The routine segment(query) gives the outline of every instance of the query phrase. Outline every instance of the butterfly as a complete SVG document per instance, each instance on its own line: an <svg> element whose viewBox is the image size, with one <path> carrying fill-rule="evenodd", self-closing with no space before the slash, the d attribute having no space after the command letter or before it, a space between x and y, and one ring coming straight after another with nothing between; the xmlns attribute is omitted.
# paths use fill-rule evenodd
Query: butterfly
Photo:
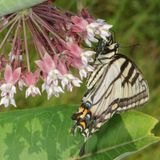
<svg viewBox="0 0 160 160"><path fill-rule="evenodd" d="M142 105L148 101L149 97L149 91L147 83L144 79L142 73L137 67L134 62L133 62L125 56L118 52L119 47L119 43L114 43L111 35L106 41L101 40L98 45L96 52L97 52L96 58L94 64L94 70L89 77L87 83L87 90L82 99L82 103L77 112L72 115L72 119L75 121L75 125L73 127L71 132L75 133L78 127L85 139L85 141L80 151L80 156L84 155L85 149L85 144L89 137L95 132L99 130L101 126L109 120L113 115L136 107Z"/></svg>

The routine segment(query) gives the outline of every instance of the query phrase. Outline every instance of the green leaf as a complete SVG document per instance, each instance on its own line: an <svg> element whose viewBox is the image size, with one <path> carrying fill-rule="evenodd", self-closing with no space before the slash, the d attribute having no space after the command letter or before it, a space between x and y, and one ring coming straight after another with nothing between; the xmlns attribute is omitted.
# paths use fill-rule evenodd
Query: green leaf
<svg viewBox="0 0 160 160"><path fill-rule="evenodd" d="M47 1L45 0L0 0L0 17L10 13L12 13L22 9L28 8L38 4Z"/></svg>
<svg viewBox="0 0 160 160"><path fill-rule="evenodd" d="M0 113L0 159L7 160L76 160L80 159L87 160L100 160L104 159L107 160L111 160L115 159L118 160L126 156L138 151L147 146L154 143L159 141L160 139L159 137L155 137L151 132L158 121L152 117L142 113L141 112L131 111L114 116L109 122L100 129L100 131L93 135L89 140L86 147L86 154L82 157L78 157L79 150L83 142L83 137L79 134L73 137L70 133L70 129L73 124L72 120L70 118L72 114L77 108L77 106L58 106L51 108L42 108L22 110L13 111L13 112Z"/></svg>

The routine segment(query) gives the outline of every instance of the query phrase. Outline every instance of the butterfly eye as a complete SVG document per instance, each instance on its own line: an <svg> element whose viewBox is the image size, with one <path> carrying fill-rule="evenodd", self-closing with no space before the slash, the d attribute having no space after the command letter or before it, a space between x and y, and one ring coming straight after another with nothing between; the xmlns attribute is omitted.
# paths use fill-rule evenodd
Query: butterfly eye
<svg viewBox="0 0 160 160"><path fill-rule="evenodd" d="M115 48L119 48L119 44L117 42L115 45Z"/></svg>
<svg viewBox="0 0 160 160"><path fill-rule="evenodd" d="M84 104L87 109L90 109L91 107L91 103L89 102L87 102Z"/></svg>

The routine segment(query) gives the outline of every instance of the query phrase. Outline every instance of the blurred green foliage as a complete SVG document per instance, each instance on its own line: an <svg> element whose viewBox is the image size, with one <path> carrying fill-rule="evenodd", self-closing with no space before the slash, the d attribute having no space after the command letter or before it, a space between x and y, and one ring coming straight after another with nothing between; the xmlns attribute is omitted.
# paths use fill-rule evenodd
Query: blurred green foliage
<svg viewBox="0 0 160 160"><path fill-rule="evenodd" d="M113 24L114 36L115 41L120 42L120 53L124 54L131 58L143 72L144 76L148 82L150 90L150 99L149 103L138 109L155 117L160 120L160 101L159 97L160 93L160 71L160 27L159 29L160 22L160 0L144 0L146 1L138 0L131 1L129 0L111 0L113 1L105 0L72 0L68 1L62 0L57 0L55 4L59 7L65 9L77 12L77 1L87 8L94 17L99 18L105 19L108 23ZM46 95L44 94L40 97L30 98L26 100L23 95L17 95L17 104L18 108L23 108L43 106L52 106L58 104L79 104L82 96L85 91L85 84L80 88L75 88L73 92L64 94L58 98L53 98L48 101ZM160 160L160 144L156 144L133 156L126 160L148 160L152 159L156 160ZM158 125L154 131L158 134L160 132L160 128Z"/></svg>
<svg viewBox="0 0 160 160"><path fill-rule="evenodd" d="M72 136L69 130L73 124L73 121L69 120L70 115L73 113L78 106L69 104L69 105L58 106L43 108L36 108L32 109L18 110L11 112L0 113L0 158L2 160L103 160L112 160L115 158L119 160L126 156L131 155L141 149L159 141L160 137L156 137L150 132L157 122L155 118L141 112L133 111L123 113L120 115L114 116L113 118L88 140L85 149L86 153L81 159L78 155L81 146L83 142L83 138L80 134L76 134L76 136ZM139 123L136 122L135 119L139 121ZM147 121L149 123L144 123Z"/></svg>

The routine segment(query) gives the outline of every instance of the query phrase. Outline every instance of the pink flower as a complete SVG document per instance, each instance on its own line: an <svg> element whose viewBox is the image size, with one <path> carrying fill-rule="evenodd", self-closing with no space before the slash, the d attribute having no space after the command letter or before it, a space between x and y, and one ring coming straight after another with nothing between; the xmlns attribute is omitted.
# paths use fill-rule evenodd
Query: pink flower
<svg viewBox="0 0 160 160"><path fill-rule="evenodd" d="M59 96L60 93L64 93L64 92L60 86L57 85L59 84L54 83L46 84L48 83L43 83L42 86L42 91L46 90L48 97L49 100L52 96L60 97Z"/></svg>
<svg viewBox="0 0 160 160"><path fill-rule="evenodd" d="M70 73L68 74L63 75L62 81L61 82L63 90L64 89L66 85L67 87L67 91L71 91L70 92L73 90L73 86L80 87L80 83L82 83L78 78L73 75L73 74Z"/></svg>
<svg viewBox="0 0 160 160"><path fill-rule="evenodd" d="M98 39L99 37L107 41L107 37L108 37L112 34L109 31L110 28L112 28L112 25L107 24L104 20L100 19L94 21L88 25L87 26L86 28L87 36L85 37L84 38L85 43L90 47L92 46L92 42L95 43L99 42L98 41Z"/></svg>
<svg viewBox="0 0 160 160"><path fill-rule="evenodd" d="M58 68L60 71L62 75L61 82L62 87L64 90L67 85L67 90L71 92L73 88L73 86L80 87L80 85L81 81L70 72L69 72L65 63L61 61L58 63Z"/></svg>
<svg viewBox="0 0 160 160"><path fill-rule="evenodd" d="M39 78L39 73L40 75L39 71L35 71L34 73L30 72L26 73L24 77L24 81L27 86L34 85L36 84Z"/></svg>
<svg viewBox="0 0 160 160"><path fill-rule="evenodd" d="M79 68L79 72L81 79L86 78L89 72L93 72L94 68L90 65L85 65Z"/></svg>
<svg viewBox="0 0 160 160"><path fill-rule="evenodd" d="M94 55L97 53L93 51L85 51L81 53L81 58L82 62L84 65L88 65L89 62L93 62L94 61L93 56Z"/></svg>
<svg viewBox="0 0 160 160"><path fill-rule="evenodd" d="M61 77L60 73L56 68L56 67L55 63L51 56L47 53L46 53L42 59L43 60L37 60L36 63L38 66L43 72L48 84L52 82L53 81L59 81L57 80Z"/></svg>
<svg viewBox="0 0 160 160"><path fill-rule="evenodd" d="M46 91L48 95L48 99L52 96L54 95L58 97L59 95L59 93L63 93L63 91L61 87L59 86L58 81L62 77L60 72L56 68L55 62L54 61L51 56L47 53L46 53L43 58L44 59L36 61L36 63L40 69L44 72L45 76L44 79L44 83L42 85L42 91L46 90Z"/></svg>
<svg viewBox="0 0 160 160"><path fill-rule="evenodd" d="M92 18L88 18L87 20L81 17L76 16L72 16L71 19L73 23L73 27L72 25L71 30L74 33L80 33L81 38L84 39L85 43L90 47L92 46L92 43L97 43L99 37L105 40L107 40L107 36L108 38L110 35L109 29L113 26L108 24L103 20L102 19L94 20L90 19Z"/></svg>
<svg viewBox="0 0 160 160"><path fill-rule="evenodd" d="M45 73L47 74L53 69L55 69L55 64L53 60L49 54L47 53L45 53L44 58L43 56L42 60L37 60L36 63L39 68Z"/></svg>
<svg viewBox="0 0 160 160"><path fill-rule="evenodd" d="M37 86L38 79L42 79L41 87L43 91L47 92L48 99L54 96L58 97L65 90L72 91L73 87L80 87L81 81L84 77L87 77L88 73L93 71L94 61L93 57L95 53L91 47L101 39L107 42L111 36L110 29L112 26L108 24L103 20L96 20L90 16L87 10L83 9L77 16L67 11L63 11L60 9L51 6L46 3L42 3L34 7L25 15L27 19L31 19L31 21L21 21L21 20L13 25L8 25L15 21L18 14L18 19L23 19L23 15L19 15L19 13L12 13L0 19L0 33L3 32L7 35L2 38L1 48L4 48L0 57L0 71L4 73L4 77L1 77L0 82L0 93L1 97L0 104L4 104L6 108L10 104L16 106L14 96L16 92L16 87L17 83L20 91L24 88L26 88L25 97L33 96L42 94ZM36 49L35 56L40 58L35 62L35 66L31 66L33 58L30 51L32 48L28 42L28 38L32 40L34 49ZM75 76L77 74L71 71L75 69L79 71L79 77ZM18 31L9 36L11 30ZM5 46L9 45L11 46L9 52ZM32 67L35 68L36 72L30 72ZM43 24L41 25L34 25L36 24ZM18 26L25 26L25 28ZM45 15L47 16L40 16Z"/></svg>
<svg viewBox="0 0 160 160"><path fill-rule="evenodd" d="M69 42L66 44L66 48L67 48L69 52L68 53L74 58L80 58L80 54L84 51L77 45L79 44Z"/></svg>
<svg viewBox="0 0 160 160"><path fill-rule="evenodd" d="M2 99L1 98L0 105L4 104L3 105L6 107L10 106L8 105L10 104L14 105L16 107L14 96L15 92L16 94L16 89L15 85L19 79L20 77L21 72L21 68L18 68L13 71L12 70L11 66L10 65L6 65L5 71L4 74L4 78L6 82L7 83L2 84L0 87Z"/></svg>
<svg viewBox="0 0 160 160"><path fill-rule="evenodd" d="M86 78L88 73L93 71L94 69L91 65L87 64L85 65L81 62L83 61L81 61L77 59L78 60L73 61L72 63L73 67L77 68L79 71L79 72L81 79Z"/></svg>
<svg viewBox="0 0 160 160"><path fill-rule="evenodd" d="M19 80L21 72L21 68L18 68L13 71L12 70L11 66L10 65L6 65L4 76L5 81L8 83L10 83L14 85L14 83L15 85L18 80Z"/></svg>
<svg viewBox="0 0 160 160"><path fill-rule="evenodd" d="M97 52L86 50L88 51L86 51L79 47L79 45L75 43L67 43L67 49L69 50L69 54L74 58L78 58L78 59L80 58L83 64L86 65L90 62L93 62L93 58L91 57Z"/></svg>
<svg viewBox="0 0 160 160"><path fill-rule="evenodd" d="M94 19L93 18L89 13L88 10L84 9L82 9L81 14L81 16L85 19L90 23L93 22Z"/></svg>
<svg viewBox="0 0 160 160"><path fill-rule="evenodd" d="M39 71L35 71L34 73L30 72L26 73L25 77L24 75L24 80L25 84L29 87L28 88L26 91L26 98L30 95L34 96L38 94L41 95L40 91L38 87L35 87L35 85L37 82L39 78Z"/></svg>
<svg viewBox="0 0 160 160"><path fill-rule="evenodd" d="M94 61L93 58L93 54L94 56L96 52L87 50L87 51L84 50L77 45L79 44L73 43L67 43L67 47L71 56L73 57L72 61L72 65L77 68L79 69L79 73L82 80L84 78L82 77L87 77L87 73L90 72L94 71L93 70L93 67L89 65L89 62L93 62Z"/></svg>
<svg viewBox="0 0 160 160"><path fill-rule="evenodd" d="M68 71L67 65L66 65L64 60L59 60L57 63L57 68L60 72L62 75L67 74L68 74L69 70Z"/></svg>
<svg viewBox="0 0 160 160"><path fill-rule="evenodd" d="M73 21L74 26L72 28L72 32L81 33L82 32L86 32L86 28L89 23L87 23L89 22L84 19L80 17L76 16L72 16L71 19L72 23Z"/></svg>

